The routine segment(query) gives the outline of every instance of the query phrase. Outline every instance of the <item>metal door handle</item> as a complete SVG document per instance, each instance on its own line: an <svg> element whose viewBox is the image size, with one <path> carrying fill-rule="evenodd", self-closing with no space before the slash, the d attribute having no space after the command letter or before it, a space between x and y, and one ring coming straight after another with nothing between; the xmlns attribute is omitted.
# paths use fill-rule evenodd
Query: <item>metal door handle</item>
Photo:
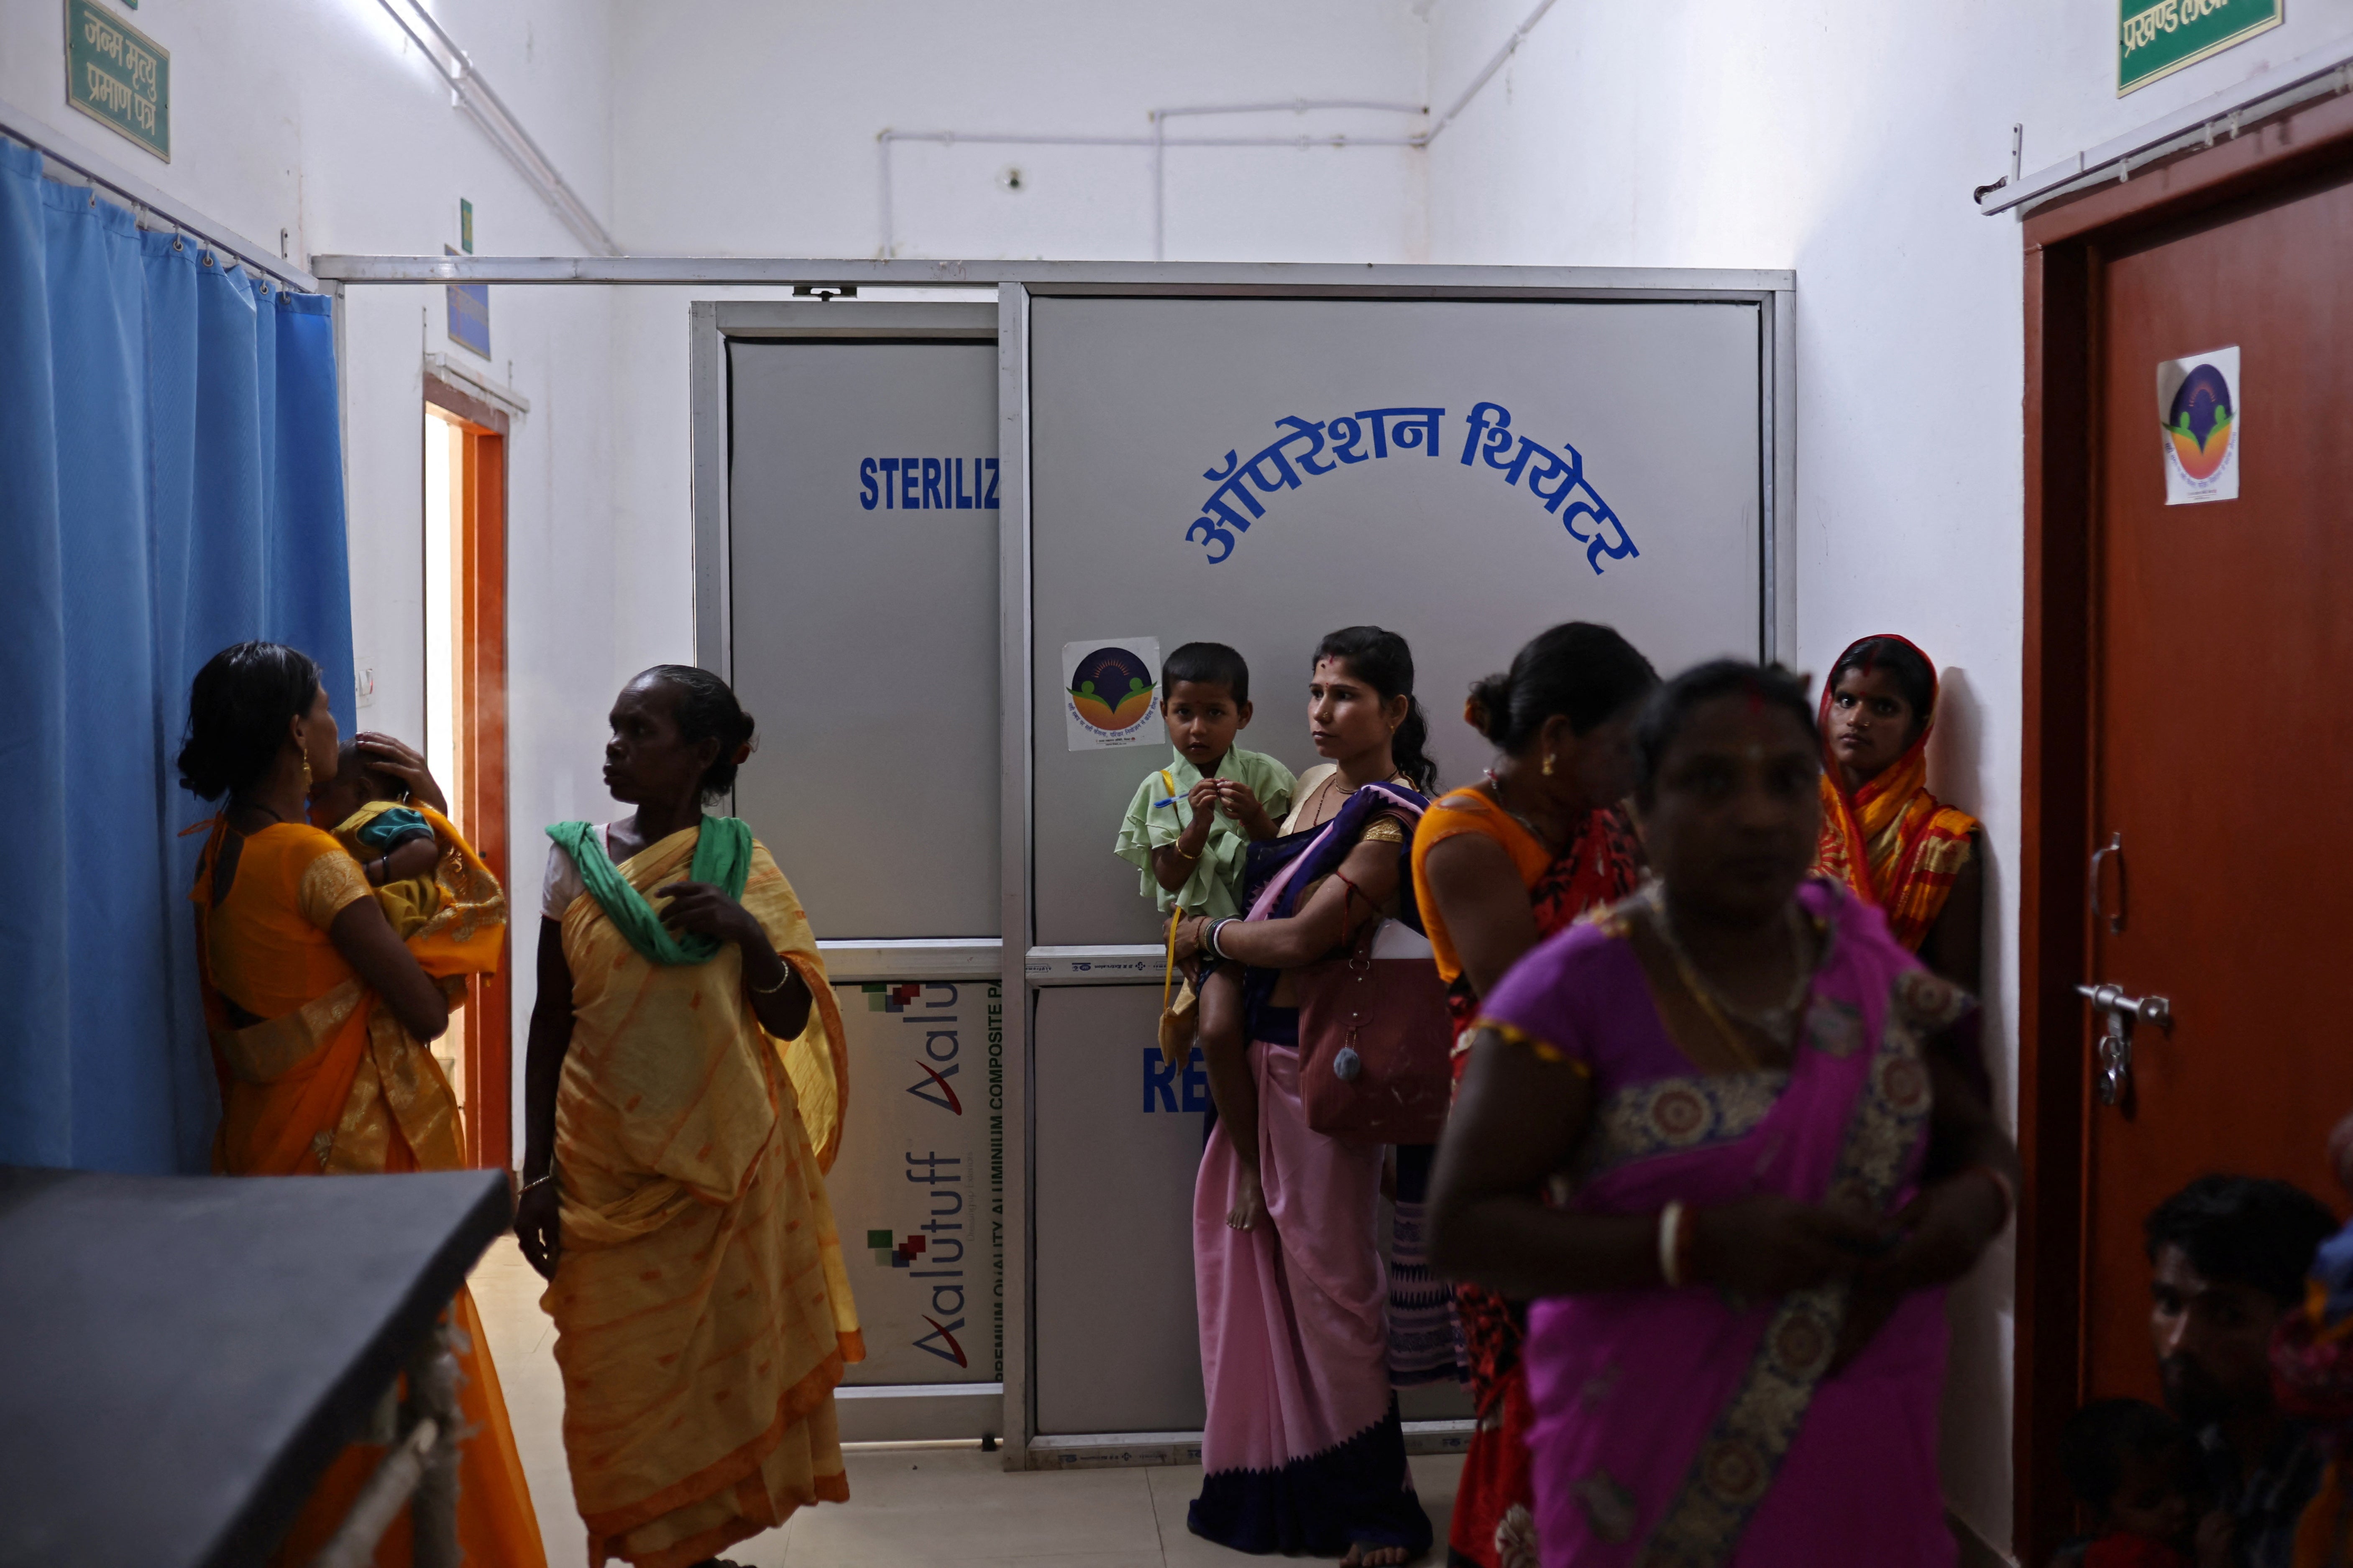
<svg viewBox="0 0 2353 1568"><path fill-rule="evenodd" d="M2112 832L2110 842L2094 852L2089 863L2089 897L2091 911L2095 919L2106 918L2111 934L2120 934L2124 924L2124 866L2120 858L2122 849L2120 831ZM2101 872L2104 860L2111 855L2118 856L2118 904L2113 914L2103 909L2100 890Z"/></svg>
<svg viewBox="0 0 2353 1568"><path fill-rule="evenodd" d="M2158 994L2134 999L2116 984L2079 984L2075 990L2090 1002L2095 1013L2105 1016L2105 1029L2096 1049L2100 1068L2097 1089L2103 1104L2118 1105L2131 1087L2132 1037L2136 1023L2146 1023L2169 1032L2173 1021L2168 999Z"/></svg>

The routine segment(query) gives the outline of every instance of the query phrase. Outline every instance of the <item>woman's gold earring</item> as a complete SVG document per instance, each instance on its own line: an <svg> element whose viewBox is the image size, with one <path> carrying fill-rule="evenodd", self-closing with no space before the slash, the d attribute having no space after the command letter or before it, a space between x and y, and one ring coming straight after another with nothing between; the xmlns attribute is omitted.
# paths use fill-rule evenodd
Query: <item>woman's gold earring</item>
<svg viewBox="0 0 2353 1568"><path fill-rule="evenodd" d="M311 788L312 782L312 771L306 753L301 753L303 784L306 792Z"/></svg>
<svg viewBox="0 0 2353 1568"><path fill-rule="evenodd" d="M1553 753L1547 752L1544 758L1541 771L1544 776L1549 777L1555 773L1555 757Z"/></svg>

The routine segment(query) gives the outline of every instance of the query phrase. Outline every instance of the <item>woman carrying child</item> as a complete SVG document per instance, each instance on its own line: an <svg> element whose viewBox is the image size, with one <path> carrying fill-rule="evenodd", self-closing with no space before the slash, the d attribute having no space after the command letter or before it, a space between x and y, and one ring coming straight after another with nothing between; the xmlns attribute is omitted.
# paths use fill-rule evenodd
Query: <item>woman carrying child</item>
<svg viewBox="0 0 2353 1568"><path fill-rule="evenodd" d="M507 915L501 889L479 861L467 862L462 890L448 885L433 916L398 931L359 863L333 837L306 820L343 765L335 724L315 661L284 646L248 641L215 655L194 680L185 742L177 759L184 785L202 798L224 800L194 887L203 996L224 1092L214 1167L227 1175L371 1174L459 1168L462 1157L456 1099L427 1046L448 1027L446 987L462 975L495 969ZM543 1551L496 1374L470 1293L460 1289L449 1312L470 1436L461 1447L457 1528L470 1562L543 1565ZM332 1465L280 1546L276 1562L307 1563L324 1544L383 1458L382 1447L354 1443ZM409 773L420 794L438 795L406 748L363 742L380 763ZM406 1511L396 1517L375 1560L388 1565L410 1559Z"/></svg>
<svg viewBox="0 0 2353 1568"><path fill-rule="evenodd" d="M1507 674L1493 675L1474 685L1464 718L1504 753L1483 783L1449 793L1424 814L1412 844L1415 899L1449 993L1457 1078L1468 1058L1465 1042L1481 999L1526 952L1595 906L1614 903L1634 890L1639 868L1631 828L1619 805L1632 786L1631 733L1636 710L1658 679L1651 663L1610 627L1573 622L1550 628L1519 650ZM1466 1282L1454 1291L1469 1357L1477 1420L1450 1523L1450 1560L1481 1568L1533 1568L1533 1489L1525 1438L1528 1409L1520 1354L1527 1306Z"/></svg>
<svg viewBox="0 0 2353 1568"><path fill-rule="evenodd" d="M1208 1415L1203 1442L1204 1489L1187 1516L1193 1532L1245 1552L1345 1553L1348 1567L1406 1563L1430 1548L1432 1530L1411 1485L1389 1373L1385 1282L1375 1236L1385 1151L1313 1132L1301 1098L1297 1000L1285 973L1342 952L1363 924L1410 908L1408 839L1434 778L1406 640L1377 626L1352 626L1323 638L1311 668L1309 722L1317 752L1331 761L1302 775L1282 836L1250 848L1245 919L1187 920L1177 932L1178 957L1205 952L1225 960L1208 982L1203 1044L1219 1119L1203 1154L1194 1201L1197 1289ZM1214 993L1238 986L1247 1040L1225 1037L1206 1023L1224 1012Z"/></svg>

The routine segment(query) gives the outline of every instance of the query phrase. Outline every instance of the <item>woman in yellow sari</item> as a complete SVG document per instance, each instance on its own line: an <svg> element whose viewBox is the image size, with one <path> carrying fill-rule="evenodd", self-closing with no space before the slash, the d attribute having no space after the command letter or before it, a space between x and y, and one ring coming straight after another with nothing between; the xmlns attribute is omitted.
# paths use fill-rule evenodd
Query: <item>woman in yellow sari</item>
<svg viewBox="0 0 2353 1568"><path fill-rule="evenodd" d="M1935 721L1939 682L1933 663L1915 646L1897 635L1879 634L1858 640L1841 654L1823 687L1819 719L1825 764L1820 781L1823 817L1815 871L1846 885L1859 900L1881 910L1895 940L1939 974L1976 994L1980 987L1983 900L1982 829L1977 819L1939 801L1926 786L1927 743Z"/></svg>
<svg viewBox="0 0 2353 1568"><path fill-rule="evenodd" d="M462 1163L456 1100L426 1043L442 1034L463 975L494 969L507 914L499 884L451 828L439 874L448 901L403 942L371 893L367 876L334 837L306 821L308 795L338 769L337 729L314 661L283 645L247 642L220 652L196 676L180 769L185 788L225 804L201 858L194 893L205 1005L224 1093L214 1168L229 1175L385 1173L459 1167ZM462 1408L474 1433L462 1447L458 1529L470 1561L542 1568L544 1555L494 1367L470 1294L461 1289L451 1306ZM354 1443L331 1466L272 1561L306 1564L335 1530L385 1450ZM406 1512L389 1529L375 1556L379 1568L401 1568L412 1559ZM391 745L396 762L414 755Z"/></svg>
<svg viewBox="0 0 2353 1568"><path fill-rule="evenodd" d="M742 821L703 815L750 751L753 725L723 681L702 669L661 665L633 679L614 704L604 779L635 815L607 825L557 824L543 898L538 984L527 1058L525 1183L516 1225L526 1255L552 1283L542 1303L554 1319L565 1389L565 1441L593 1566L617 1556L640 1568L687 1568L820 1500L848 1500L832 1392L863 1349L823 1178L837 1151L847 1089L846 1039L810 928L786 879Z"/></svg>

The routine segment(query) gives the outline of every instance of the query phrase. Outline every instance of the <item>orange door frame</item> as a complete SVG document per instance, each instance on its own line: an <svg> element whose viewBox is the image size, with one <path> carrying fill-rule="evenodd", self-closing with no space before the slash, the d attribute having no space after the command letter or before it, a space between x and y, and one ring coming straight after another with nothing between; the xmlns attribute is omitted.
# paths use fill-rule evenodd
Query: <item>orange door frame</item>
<svg viewBox="0 0 2353 1568"><path fill-rule="evenodd" d="M506 519L508 416L489 403L428 373L424 381L424 401L451 416L461 435L459 507L453 547L456 717L465 728L458 778L447 782L455 818L509 895L511 916L515 910L508 814L508 683ZM512 1166L512 925L495 973L470 983L470 1047L463 1066L467 1156L476 1167L507 1169Z"/></svg>

